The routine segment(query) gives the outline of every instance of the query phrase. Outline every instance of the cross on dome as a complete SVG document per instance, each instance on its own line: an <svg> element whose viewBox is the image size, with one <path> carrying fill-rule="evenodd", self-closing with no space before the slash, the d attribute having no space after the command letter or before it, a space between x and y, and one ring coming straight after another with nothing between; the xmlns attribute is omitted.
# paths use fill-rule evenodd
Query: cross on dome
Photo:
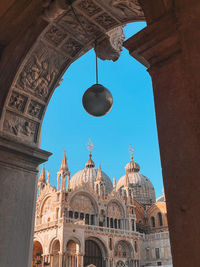
<svg viewBox="0 0 200 267"><path fill-rule="evenodd" d="M130 154L131 156L132 161L133 159L134 150L132 144L130 144L129 151Z"/></svg>
<svg viewBox="0 0 200 267"><path fill-rule="evenodd" d="M90 154L91 154L92 149L93 151L94 146L93 142L92 144L90 137L89 140L89 141L87 145L87 148Z"/></svg>

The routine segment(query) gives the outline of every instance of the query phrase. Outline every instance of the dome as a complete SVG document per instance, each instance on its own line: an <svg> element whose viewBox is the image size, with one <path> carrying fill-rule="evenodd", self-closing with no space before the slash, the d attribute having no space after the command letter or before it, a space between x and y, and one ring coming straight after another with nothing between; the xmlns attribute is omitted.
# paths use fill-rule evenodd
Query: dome
<svg viewBox="0 0 200 267"><path fill-rule="evenodd" d="M98 170L99 169L95 168L95 165L91 158L91 154L90 157L88 161L86 163L86 167L73 175L70 180L70 187L72 190L82 186L84 184L88 184L93 188L94 188L94 184L96 180L97 176ZM111 192L113 190L113 186L111 181L109 177L102 171L101 172L103 181L105 181L105 186L106 192L107 194Z"/></svg>
<svg viewBox="0 0 200 267"><path fill-rule="evenodd" d="M116 190L119 191L126 185L126 175L128 175L129 182L129 186L134 189L134 199L139 203L145 205L150 205L154 203L155 203L155 193L154 188L152 184L148 178L143 175L139 173L140 167L138 164L133 161L133 158L131 158L131 161L127 164L125 168L126 170L126 174L120 178L118 182L117 183Z"/></svg>

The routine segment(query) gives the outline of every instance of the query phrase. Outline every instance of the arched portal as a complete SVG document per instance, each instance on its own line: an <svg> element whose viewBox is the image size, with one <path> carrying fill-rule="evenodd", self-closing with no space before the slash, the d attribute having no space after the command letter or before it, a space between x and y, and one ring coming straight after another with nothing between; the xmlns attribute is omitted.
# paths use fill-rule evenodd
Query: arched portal
<svg viewBox="0 0 200 267"><path fill-rule="evenodd" d="M79 267L79 254L78 256L80 249L79 243L74 240L69 240L66 247L65 262L66 260L66 267Z"/></svg>
<svg viewBox="0 0 200 267"><path fill-rule="evenodd" d="M32 267L42 267L42 259L43 249L41 243L38 241L34 241L33 246L33 254L32 263Z"/></svg>
<svg viewBox="0 0 200 267"><path fill-rule="evenodd" d="M59 265L59 256L60 248L60 244L59 240L54 240L52 244L51 253L51 267L58 267Z"/></svg>
<svg viewBox="0 0 200 267"><path fill-rule="evenodd" d="M85 245L85 250L84 263L84 267L89 266L87 265L93 264L97 267L105 267L101 249L100 248L98 244L93 240L86 240Z"/></svg>

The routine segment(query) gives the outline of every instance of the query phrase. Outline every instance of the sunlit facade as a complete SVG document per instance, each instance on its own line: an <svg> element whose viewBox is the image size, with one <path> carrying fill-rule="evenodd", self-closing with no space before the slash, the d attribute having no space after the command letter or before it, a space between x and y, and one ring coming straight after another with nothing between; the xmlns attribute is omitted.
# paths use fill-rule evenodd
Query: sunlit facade
<svg viewBox="0 0 200 267"><path fill-rule="evenodd" d="M89 266L104 267L117 267L172 266L165 199L164 195L156 200L153 186L149 179L140 173L140 165L133 161L132 151L131 154L131 161L125 166L125 174L116 182L115 178L111 181L109 177L103 172L100 165L96 169L90 152L88 160L85 165L85 168L79 171L71 177L67 164L66 154L64 156L60 168L57 174L57 187L50 186L50 173L47 171L47 178L44 167L43 168L38 183L38 195L36 209L34 237L32 266L39 267L43 266L60 267L84 267Z"/></svg>

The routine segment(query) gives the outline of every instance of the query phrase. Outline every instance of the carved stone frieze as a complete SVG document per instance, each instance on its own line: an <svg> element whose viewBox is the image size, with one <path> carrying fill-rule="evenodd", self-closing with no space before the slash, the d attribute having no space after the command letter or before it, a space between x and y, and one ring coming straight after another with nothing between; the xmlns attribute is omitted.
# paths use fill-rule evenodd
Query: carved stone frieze
<svg viewBox="0 0 200 267"><path fill-rule="evenodd" d="M91 38L100 34L100 30L96 25L89 21L81 14L76 11L77 16L81 23L81 25L80 25L71 9L58 21L58 25L62 26L65 29L70 33L75 36L78 40L84 43L91 39L93 39Z"/></svg>
<svg viewBox="0 0 200 267"><path fill-rule="evenodd" d="M71 38L70 38L63 44L62 48L63 52L64 52L68 55L72 57L76 56L77 54L83 47L80 43L75 40Z"/></svg>
<svg viewBox="0 0 200 267"><path fill-rule="evenodd" d="M32 100L31 100L30 104L29 104L27 113L32 116L38 119L41 119L43 111L44 111L44 105L43 105Z"/></svg>
<svg viewBox="0 0 200 267"><path fill-rule="evenodd" d="M8 105L10 107L21 112L24 112L24 109L27 102L28 97L24 96L25 95L20 94L17 92L13 91L10 97Z"/></svg>
<svg viewBox="0 0 200 267"><path fill-rule="evenodd" d="M24 138L22 139L26 142L36 143L37 140L36 140L39 127L39 123L29 120L19 115L17 115L11 112L7 111L5 115L4 125L3 126L3 130L7 133L17 137Z"/></svg>
<svg viewBox="0 0 200 267"><path fill-rule="evenodd" d="M89 16L91 16L91 17L101 12L103 10L98 6L91 0L82 0L84 1L80 1L79 5L78 5L81 10Z"/></svg>
<svg viewBox="0 0 200 267"><path fill-rule="evenodd" d="M69 59L60 54L56 51L50 47L46 48L42 41L37 47L37 49L33 52L31 56L26 63L21 73L20 74L16 85L18 88L28 92L44 101L47 101L50 94L56 82L58 73L63 69L63 65L69 63Z"/></svg>
<svg viewBox="0 0 200 267"><path fill-rule="evenodd" d="M104 11L104 13L96 17L95 20L98 24L106 30L108 30L112 28L113 27L118 25L118 22L113 18L106 13Z"/></svg>
<svg viewBox="0 0 200 267"><path fill-rule="evenodd" d="M123 48L123 43L125 39L124 31L122 26L115 28L108 32L106 36L101 42L97 43L97 45L95 48L95 49L97 56L103 60L111 60L116 61L120 56L121 52Z"/></svg>
<svg viewBox="0 0 200 267"><path fill-rule="evenodd" d="M55 46L58 46L67 36L68 35L59 29L54 25L52 25L50 29L45 33L44 38L46 40Z"/></svg>

